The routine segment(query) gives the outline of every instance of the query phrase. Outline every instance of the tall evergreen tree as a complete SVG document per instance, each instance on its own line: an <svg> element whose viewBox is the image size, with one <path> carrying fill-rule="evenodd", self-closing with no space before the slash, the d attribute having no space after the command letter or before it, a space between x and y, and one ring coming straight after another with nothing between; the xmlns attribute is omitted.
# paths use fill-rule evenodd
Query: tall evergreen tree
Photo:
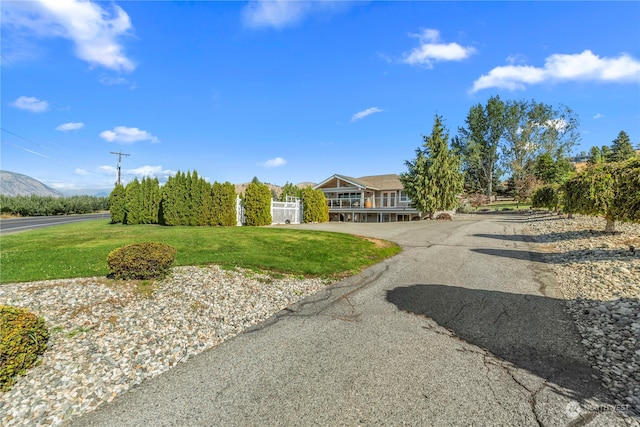
<svg viewBox="0 0 640 427"><path fill-rule="evenodd" d="M636 156L636 153L630 141L628 134L624 131L620 131L616 139L612 140L611 153L608 159L613 162L618 162L627 160L632 158Z"/></svg>
<svg viewBox="0 0 640 427"><path fill-rule="evenodd" d="M124 223L130 225L141 224L142 208L142 192L140 183L136 177L133 181L129 182L125 188L125 218Z"/></svg>
<svg viewBox="0 0 640 427"><path fill-rule="evenodd" d="M158 222L159 207L161 196L158 178L144 177L141 183L142 203L142 210L140 219L140 223L145 224L157 224Z"/></svg>
<svg viewBox="0 0 640 427"><path fill-rule="evenodd" d="M170 177L162 188L161 215L161 223L165 225L175 226L182 225L188 225L188 217L185 215L188 210L187 200L188 196L187 192L188 188L187 184L186 175L179 170L174 176Z"/></svg>
<svg viewBox="0 0 640 427"><path fill-rule="evenodd" d="M125 187L121 184L116 184L115 188L111 191L109 198L109 206L111 221L111 223L123 223L125 218L125 211L126 207L125 196Z"/></svg>
<svg viewBox="0 0 640 427"><path fill-rule="evenodd" d="M303 222L307 223L324 222L328 222L329 218L329 211L327 201L323 191L319 189L315 190L309 186L301 190L301 195L303 207Z"/></svg>
<svg viewBox="0 0 640 427"><path fill-rule="evenodd" d="M405 161L408 170L399 176L406 192L412 201L412 206L432 218L435 211L454 209L457 205L457 196L462 192L463 184L463 177L459 158L449 148L448 144L449 136L443 125L441 116L436 115L431 135L423 137L424 141L423 148L417 147L416 152L416 158L412 161Z"/></svg>
<svg viewBox="0 0 640 427"><path fill-rule="evenodd" d="M217 191L214 190L214 204L215 208L219 213L217 225L224 226L235 226L237 223L236 200L235 186L231 182L226 182L217 186Z"/></svg>
<svg viewBox="0 0 640 427"><path fill-rule="evenodd" d="M245 192L244 202L245 212L245 221L247 226L259 226L270 225L272 222L271 207L271 191L267 185L256 182L251 182L248 186Z"/></svg>

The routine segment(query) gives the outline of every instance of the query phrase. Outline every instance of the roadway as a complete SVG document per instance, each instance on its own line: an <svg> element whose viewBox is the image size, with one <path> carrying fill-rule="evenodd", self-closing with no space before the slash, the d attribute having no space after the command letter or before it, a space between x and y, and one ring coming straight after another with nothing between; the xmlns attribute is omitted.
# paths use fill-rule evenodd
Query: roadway
<svg viewBox="0 0 640 427"><path fill-rule="evenodd" d="M70 223L88 221L102 219L109 219L111 215L107 212L102 213L98 213L74 215L43 216L0 219L0 235L4 235L18 232L31 230L39 228L48 227Z"/></svg>

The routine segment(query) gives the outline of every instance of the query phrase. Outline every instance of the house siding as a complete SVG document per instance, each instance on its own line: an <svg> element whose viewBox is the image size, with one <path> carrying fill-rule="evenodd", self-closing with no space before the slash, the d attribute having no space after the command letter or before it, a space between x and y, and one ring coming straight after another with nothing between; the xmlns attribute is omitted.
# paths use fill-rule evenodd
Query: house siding
<svg viewBox="0 0 640 427"><path fill-rule="evenodd" d="M398 175L383 175L355 178L336 174L314 187L323 191L328 203L330 221L353 222L390 222L419 220L421 217L420 212L410 206L410 202L402 192L403 188Z"/></svg>

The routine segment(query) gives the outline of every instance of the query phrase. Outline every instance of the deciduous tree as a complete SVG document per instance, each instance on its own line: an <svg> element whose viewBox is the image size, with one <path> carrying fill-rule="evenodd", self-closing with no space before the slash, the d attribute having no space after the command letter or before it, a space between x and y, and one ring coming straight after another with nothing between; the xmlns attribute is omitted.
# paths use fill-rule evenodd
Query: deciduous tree
<svg viewBox="0 0 640 427"><path fill-rule="evenodd" d="M499 155L498 150L505 128L505 103L497 96L490 98L485 106L479 104L472 106L465 120L466 127L459 129L459 135L453 141L454 150L459 154L463 163L463 170L465 174L465 186L473 192L481 189L487 196L491 197L494 191L493 186L499 173L498 168Z"/></svg>

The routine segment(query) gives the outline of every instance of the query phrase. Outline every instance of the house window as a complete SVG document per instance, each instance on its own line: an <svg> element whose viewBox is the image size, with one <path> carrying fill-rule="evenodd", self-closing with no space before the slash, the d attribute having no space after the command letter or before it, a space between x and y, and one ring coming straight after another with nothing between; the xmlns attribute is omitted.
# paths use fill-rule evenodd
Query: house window
<svg viewBox="0 0 640 427"><path fill-rule="evenodd" d="M394 192L383 192L382 195L382 207L395 207L396 205L395 201L396 199L396 193Z"/></svg>
<svg viewBox="0 0 640 427"><path fill-rule="evenodd" d="M411 201L406 192L404 191L400 191L399 201L402 202L408 203Z"/></svg>

